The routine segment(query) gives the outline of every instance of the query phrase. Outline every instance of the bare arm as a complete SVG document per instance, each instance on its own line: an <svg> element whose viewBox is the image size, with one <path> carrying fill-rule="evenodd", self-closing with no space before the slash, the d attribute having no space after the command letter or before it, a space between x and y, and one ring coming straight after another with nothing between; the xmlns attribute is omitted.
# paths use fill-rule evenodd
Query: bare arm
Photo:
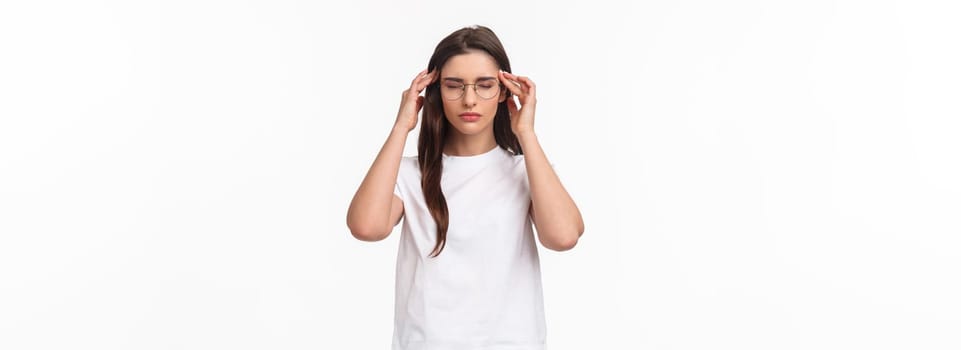
<svg viewBox="0 0 961 350"><path fill-rule="evenodd" d="M347 224L353 236L360 240L367 241L378 241L387 237L403 212L403 204L392 192L397 179L400 163L408 132L394 127L382 148L354 196L347 213Z"/></svg>
<svg viewBox="0 0 961 350"><path fill-rule="evenodd" d="M423 97L418 96L421 91L436 78L436 72L427 73L426 70L419 73L412 82L410 88L404 91L396 122L385 143L351 201L347 214L347 225L353 237L365 241L377 241L386 238L398 222L404 210L402 201L392 193L397 177L408 133L417 125L417 113L423 105Z"/></svg>
<svg viewBox="0 0 961 350"><path fill-rule="evenodd" d="M539 240L546 248L558 251L568 250L574 247L584 230L584 222L577 206L564 188L549 162L533 130L536 101L536 85L528 78L501 71L499 75L502 82L521 102L520 108L513 97L507 100L508 108L511 118L511 129L517 137L525 156L525 160L531 195L531 218L537 230Z"/></svg>
<svg viewBox="0 0 961 350"><path fill-rule="evenodd" d="M558 177L552 168L535 135L531 132L519 135L519 140L524 151L526 167L531 191L531 216L537 231L540 242L547 248L557 251L569 250L575 246L584 229L583 219L575 203L563 186Z"/></svg>

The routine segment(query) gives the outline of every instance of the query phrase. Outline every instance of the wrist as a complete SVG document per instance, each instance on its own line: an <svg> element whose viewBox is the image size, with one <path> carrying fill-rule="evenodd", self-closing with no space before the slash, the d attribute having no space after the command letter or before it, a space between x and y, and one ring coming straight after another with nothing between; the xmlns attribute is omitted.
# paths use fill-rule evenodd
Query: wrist
<svg viewBox="0 0 961 350"><path fill-rule="evenodd" d="M519 141L523 141L527 139L536 139L536 135L534 131L532 130L527 130L529 131L524 131L516 132L515 134Z"/></svg>
<svg viewBox="0 0 961 350"><path fill-rule="evenodd" d="M400 125L394 125L391 130L390 133L392 135L401 135L406 137L411 130L404 126Z"/></svg>

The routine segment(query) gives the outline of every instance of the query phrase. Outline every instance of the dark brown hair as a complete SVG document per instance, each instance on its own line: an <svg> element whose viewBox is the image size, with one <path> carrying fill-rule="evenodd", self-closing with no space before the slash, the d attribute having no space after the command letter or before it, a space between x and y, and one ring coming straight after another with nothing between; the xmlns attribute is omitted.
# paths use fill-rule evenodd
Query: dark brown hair
<svg viewBox="0 0 961 350"><path fill-rule="evenodd" d="M437 257L445 246L449 220L449 215L446 199L441 188L442 161L443 151L451 126L445 115L439 88L439 79L426 88L424 106L418 143L418 163L422 175L421 186L428 209L435 222L437 229L437 242L430 257ZM452 33L438 43L428 63L428 71L440 70L451 57L468 53L469 49L481 50L493 57L501 70L511 72L509 60L501 43L493 31L485 26L472 26L460 29ZM498 104L493 123L493 133L498 146L516 155L524 154L518 141L511 129L506 99ZM512 95L507 91L508 99Z"/></svg>

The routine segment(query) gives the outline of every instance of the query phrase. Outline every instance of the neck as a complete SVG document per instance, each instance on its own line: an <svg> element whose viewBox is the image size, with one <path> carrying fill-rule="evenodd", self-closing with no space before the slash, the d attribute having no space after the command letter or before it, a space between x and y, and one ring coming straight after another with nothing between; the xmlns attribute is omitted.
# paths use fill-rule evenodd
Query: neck
<svg viewBox="0 0 961 350"><path fill-rule="evenodd" d="M455 156L471 156L485 153L498 146L497 145L492 133L483 133L483 135L472 135L452 134L446 143L444 150L444 154Z"/></svg>

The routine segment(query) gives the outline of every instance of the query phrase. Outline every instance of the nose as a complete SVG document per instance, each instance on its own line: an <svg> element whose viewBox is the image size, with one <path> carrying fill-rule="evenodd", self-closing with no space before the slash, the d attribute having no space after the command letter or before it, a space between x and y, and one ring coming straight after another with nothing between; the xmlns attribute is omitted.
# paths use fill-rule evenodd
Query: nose
<svg viewBox="0 0 961 350"><path fill-rule="evenodd" d="M469 85L465 87L463 99L462 98L465 107L470 108L476 105L478 97L476 91L472 91L472 88L476 89L475 85Z"/></svg>

